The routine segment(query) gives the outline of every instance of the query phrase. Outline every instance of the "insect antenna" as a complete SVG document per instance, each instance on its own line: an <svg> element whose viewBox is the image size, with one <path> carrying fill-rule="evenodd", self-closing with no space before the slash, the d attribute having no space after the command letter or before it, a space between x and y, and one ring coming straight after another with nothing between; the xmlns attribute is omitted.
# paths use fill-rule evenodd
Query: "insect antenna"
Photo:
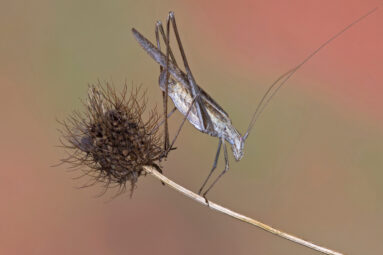
<svg viewBox="0 0 383 255"><path fill-rule="evenodd" d="M270 85L268 89L263 96L261 100L257 106L255 111L250 122L247 130L243 138L244 141L247 138L251 130L254 126L260 115L261 115L265 108L273 97L295 72L327 45L353 26L361 21L376 11L379 8L377 7L374 8L354 21L333 36L325 42L313 52L309 55L298 65L287 72L283 74L279 77Z"/></svg>

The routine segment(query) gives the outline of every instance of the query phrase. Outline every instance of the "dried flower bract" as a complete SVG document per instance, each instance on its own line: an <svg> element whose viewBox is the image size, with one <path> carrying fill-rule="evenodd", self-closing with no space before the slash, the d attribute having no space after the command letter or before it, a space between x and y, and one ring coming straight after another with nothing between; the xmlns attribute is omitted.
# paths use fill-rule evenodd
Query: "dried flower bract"
<svg viewBox="0 0 383 255"><path fill-rule="evenodd" d="M160 169L156 163L164 156L162 136L158 134L158 123L160 118L155 109L149 112L148 121L143 121L146 103L145 93L141 93L139 88L132 88L129 96L126 84L123 90L119 95L108 83L104 89L99 83L97 86L90 85L86 105L86 112L82 114L75 112L63 123L64 127L62 131L63 136L62 143L69 153L69 157L61 161L71 164L72 167L81 169L85 175L92 177L91 185L100 182L104 184L106 188L113 187L118 187L120 193L125 190L127 181L131 183L131 194L133 193L138 177L144 174L143 165L150 165Z"/></svg>

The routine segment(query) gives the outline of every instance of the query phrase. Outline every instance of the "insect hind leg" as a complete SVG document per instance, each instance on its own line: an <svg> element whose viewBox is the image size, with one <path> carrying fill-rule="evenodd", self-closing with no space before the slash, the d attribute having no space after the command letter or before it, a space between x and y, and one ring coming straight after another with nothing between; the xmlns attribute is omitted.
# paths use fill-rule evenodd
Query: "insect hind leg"
<svg viewBox="0 0 383 255"><path fill-rule="evenodd" d="M178 67L173 53L170 47L170 23L172 25L174 32L183 61L187 76L193 100L187 112L184 117L184 119L179 128L171 144L169 146L169 137L167 119L165 123L165 150L164 155L166 156L171 149L177 138L183 125L187 118L190 111L194 105L196 109L198 117L200 121L202 127L206 132L213 131L213 124L209 115L208 114L206 109L201 100L199 87L196 83L192 74L188 63L186 57L180 38L175 20L174 13L170 12L167 19L166 30L166 34L165 34L162 23L159 20L156 24L156 29L155 29L157 44L157 49L160 50L160 33L166 45L166 61L165 68L160 67L161 72L159 82L164 91L163 96L164 116L168 115L167 114L168 90L170 74L168 68L170 60L177 67Z"/></svg>
<svg viewBox="0 0 383 255"><path fill-rule="evenodd" d="M185 52L183 48L179 33L177 27L175 17L173 12L169 12L167 20L167 48L170 48L169 41L170 33L169 35L170 27L171 22L173 29L177 42L181 55L187 76L188 82L189 82L192 96L195 98L195 105L197 114L202 128L206 131L214 131L214 127L211 119L207 112L206 108L203 104L200 95L200 90L198 86L195 81L188 63Z"/></svg>
<svg viewBox="0 0 383 255"><path fill-rule="evenodd" d="M170 144L169 137L169 132L167 116L168 114L167 112L168 108L167 87L166 85L166 90L162 92L163 104L164 124L164 154L165 158L169 149L169 142ZM156 23L155 32L157 45L157 49L160 51L161 50L159 34L159 30L161 32L164 37L164 35L162 26L163 25L159 22ZM163 68L160 64L160 76L163 72ZM167 58L166 64L167 62L167 67L168 65L168 60ZM168 58L168 53L167 52L167 56Z"/></svg>
<svg viewBox="0 0 383 255"><path fill-rule="evenodd" d="M167 40L167 37L169 36L165 35L165 34L162 22L161 21L157 21L155 30L157 46L158 50L161 50L160 45L160 39L159 35L161 34L161 36L166 46L168 38ZM170 47L169 48L169 55L172 62L174 66L179 68L177 64L176 60L172 51ZM161 64L160 67L161 68L162 68Z"/></svg>
<svg viewBox="0 0 383 255"><path fill-rule="evenodd" d="M170 74L168 69L170 58L174 66L178 67L176 60L172 51L170 47L170 24L168 18L167 25L166 34L165 34L163 26L159 20L156 24L155 33L156 35L157 47L159 51L161 50L160 43L160 39L159 34L161 34L162 38L166 45L166 60L165 71L161 65L160 70L159 84L163 91L163 98L164 116L167 116L168 92ZM172 148L187 118L187 117L190 112L195 101L193 98L193 101L179 128L177 132L170 145L169 144L169 135L167 119L165 118L165 135L164 154L164 158Z"/></svg>

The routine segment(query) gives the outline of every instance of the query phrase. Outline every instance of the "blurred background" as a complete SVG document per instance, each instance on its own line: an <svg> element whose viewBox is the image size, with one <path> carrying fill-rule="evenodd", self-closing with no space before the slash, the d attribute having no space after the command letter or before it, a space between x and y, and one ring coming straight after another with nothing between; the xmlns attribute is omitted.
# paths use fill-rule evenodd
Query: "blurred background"
<svg viewBox="0 0 383 255"><path fill-rule="evenodd" d="M162 105L158 80L159 68L134 40L130 30L134 27L154 42L155 21L165 21L169 10L174 10L184 47L197 82L229 113L236 128L244 133L256 105L267 88L278 76L297 64L323 42L357 18L381 3L375 0L277 1L238 0L234 1L54 1L50 0L22 1L2 1L0 11L0 108L2 119L0 129L0 199L0 254L289 254L319 254L205 208L164 186L150 176L140 179L132 199L128 192L113 199L114 190L99 198L95 197L104 190L98 185L87 189L78 189L87 179L72 180L81 173L68 171L68 166L50 167L66 156L62 149L56 147L59 143L58 120L64 119L74 110L83 110L80 99L86 98L87 85L99 81L111 81L118 90L126 83L144 86L148 91L151 106ZM383 32L383 13L381 9L333 42L299 70L273 100L257 123L245 146L245 157L236 163L230 152L230 170L209 194L209 199L285 231L347 254L382 254L383 250L383 113ZM187 123L176 144L177 148L162 165L167 176L196 192L211 168L218 140L200 133ZM182 119L178 112L170 121L172 135ZM224 160L220 160L217 172L222 170Z"/></svg>

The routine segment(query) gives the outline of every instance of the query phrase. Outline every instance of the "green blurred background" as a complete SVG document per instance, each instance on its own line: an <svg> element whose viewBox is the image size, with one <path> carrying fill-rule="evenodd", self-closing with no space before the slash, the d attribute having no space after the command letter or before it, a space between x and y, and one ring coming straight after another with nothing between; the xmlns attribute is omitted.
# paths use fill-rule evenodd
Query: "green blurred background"
<svg viewBox="0 0 383 255"><path fill-rule="evenodd" d="M269 84L282 73L295 65L324 41L367 11L378 5L380 1L249 1L59 1L55 0L19 1L2 0L0 11L0 82L1 86L0 179L0 254L310 254L316 253L207 209L171 190L150 177L141 178L132 200L127 193L112 200L113 191L100 198L95 198L103 189L99 186L77 190L87 179L71 180L80 173L70 173L65 165L52 168L66 153L57 147L59 136L57 119L64 119L74 110L83 109L79 99L86 96L88 83L111 80L118 89L125 83L142 84L148 91L151 105L161 106L161 94L157 84L159 68L136 43L130 31L134 27L154 42L154 24L159 19L164 21L169 10L175 11L186 53L197 81L230 115L236 128L244 132L257 103ZM383 250L383 131L383 80L382 76L383 14L380 10L332 43L302 68L286 85L267 108L247 142L245 156L239 163L230 155L231 169L209 195L212 200L288 232L348 254L382 254ZM172 152L163 167L167 176L195 191L199 188L211 167L217 144L217 139L200 133L187 123L177 142L178 149ZM178 126L182 117L178 114L169 122L173 132ZM219 171L224 166L220 160Z"/></svg>

